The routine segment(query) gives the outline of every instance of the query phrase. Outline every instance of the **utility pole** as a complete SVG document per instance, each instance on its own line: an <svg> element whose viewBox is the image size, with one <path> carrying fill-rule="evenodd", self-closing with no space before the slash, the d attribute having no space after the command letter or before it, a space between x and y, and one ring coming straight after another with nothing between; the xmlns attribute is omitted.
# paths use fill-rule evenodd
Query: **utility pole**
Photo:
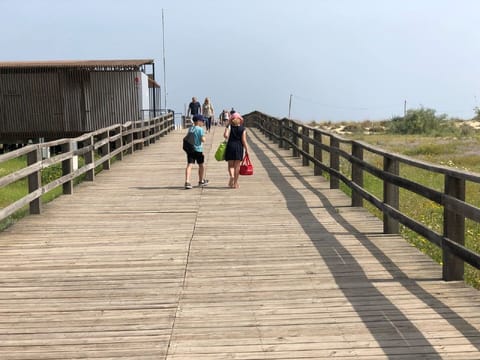
<svg viewBox="0 0 480 360"><path fill-rule="evenodd" d="M407 100L404 100L404 120L406 118L406 114L407 110L406 111L407 107Z"/></svg>
<svg viewBox="0 0 480 360"><path fill-rule="evenodd" d="M291 111L292 97L294 95L290 94L289 103L288 117L290 120L291 115Z"/></svg>
<svg viewBox="0 0 480 360"><path fill-rule="evenodd" d="M163 55L163 63L164 83L164 99L165 113L167 110L167 98L166 79L166 69L165 50L165 37L164 18L164 10L162 7L162 35Z"/></svg>

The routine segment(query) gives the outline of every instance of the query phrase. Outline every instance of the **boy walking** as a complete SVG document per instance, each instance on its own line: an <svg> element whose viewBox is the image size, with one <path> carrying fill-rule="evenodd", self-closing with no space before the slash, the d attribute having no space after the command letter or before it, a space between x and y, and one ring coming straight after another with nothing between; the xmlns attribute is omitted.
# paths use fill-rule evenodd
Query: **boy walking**
<svg viewBox="0 0 480 360"><path fill-rule="evenodd" d="M192 186L190 182L191 170L196 161L200 169L198 171L199 181L198 186L206 186L209 182L204 178L205 174L204 158L203 149L203 144L206 140L205 135L205 131L203 127L205 120L203 116L199 114L193 116L194 127L193 125L188 131L194 133L194 151L190 152L187 152L187 165L185 171L185 189L192 189Z"/></svg>

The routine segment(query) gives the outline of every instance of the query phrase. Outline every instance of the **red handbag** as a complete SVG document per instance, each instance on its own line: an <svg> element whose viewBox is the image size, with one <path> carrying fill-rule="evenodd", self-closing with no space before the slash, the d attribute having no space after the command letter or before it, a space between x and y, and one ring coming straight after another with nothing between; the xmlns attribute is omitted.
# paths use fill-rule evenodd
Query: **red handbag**
<svg viewBox="0 0 480 360"><path fill-rule="evenodd" d="M249 158L248 154L245 154L240 166L240 175L253 175L253 166Z"/></svg>

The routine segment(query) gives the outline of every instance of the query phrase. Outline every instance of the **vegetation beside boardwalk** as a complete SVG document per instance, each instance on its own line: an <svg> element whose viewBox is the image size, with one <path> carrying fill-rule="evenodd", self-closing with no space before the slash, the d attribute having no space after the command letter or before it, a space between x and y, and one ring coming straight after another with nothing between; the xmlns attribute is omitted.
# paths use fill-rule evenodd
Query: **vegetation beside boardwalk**
<svg viewBox="0 0 480 360"><path fill-rule="evenodd" d="M346 138L363 141L388 151L432 163L472 172L480 173L480 110L475 108L476 116L468 121L449 119L444 115L436 115L433 109L408 110L405 117L396 117L388 121L371 122L313 123L311 125L339 133ZM400 188L400 211L413 218L439 233L443 233L443 207L429 200ZM401 176L439 191L444 190L444 176L436 174L406 165L401 163L400 170ZM439 263L443 263L440 249L421 236L401 225L401 234L410 243ZM480 224L466 219L466 247L480 254ZM368 191L381 198L383 193L383 182L366 172L363 183ZM470 204L480 207L480 184L466 183L466 198ZM465 268L465 282L480 290L480 272L467 264ZM365 160L382 169L383 158L367 152ZM383 217L377 209L365 202L367 208L380 218ZM345 187L341 187L346 193L351 192ZM348 174L348 168L343 171Z"/></svg>
<svg viewBox="0 0 480 360"><path fill-rule="evenodd" d="M15 202L28 194L28 183L26 178L15 182L0 189L0 208L3 208ZM0 165L0 177L10 174L27 166L26 156L25 156L7 161ZM41 170L41 184L45 185L61 177L62 175L62 168L60 163ZM28 206L24 206L23 208L0 222L0 231L5 229L29 213ZM46 194L42 195L41 200L44 203L51 201L62 194L62 186L59 186ZM74 180L74 184L77 184L83 181L84 176L81 176ZM79 157L79 162L83 165L83 159ZM96 173L100 171L100 169L96 169Z"/></svg>

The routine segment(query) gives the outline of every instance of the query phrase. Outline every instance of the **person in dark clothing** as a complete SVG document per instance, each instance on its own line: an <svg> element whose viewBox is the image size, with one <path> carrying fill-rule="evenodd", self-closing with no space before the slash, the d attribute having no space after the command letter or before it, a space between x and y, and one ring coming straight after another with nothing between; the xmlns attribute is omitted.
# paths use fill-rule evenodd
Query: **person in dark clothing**
<svg viewBox="0 0 480 360"><path fill-rule="evenodd" d="M239 179L240 167L244 154L248 154L248 148L246 134L246 130L243 125L243 119L237 112L230 116L229 124L224 131L224 136L227 140L227 144L225 154L225 159L228 163L229 182L228 185L231 188L239 188L238 179Z"/></svg>
<svg viewBox="0 0 480 360"><path fill-rule="evenodd" d="M192 97L192 100L189 105L187 112L187 117L196 115L200 114L201 106L200 102L197 101L196 97Z"/></svg>

